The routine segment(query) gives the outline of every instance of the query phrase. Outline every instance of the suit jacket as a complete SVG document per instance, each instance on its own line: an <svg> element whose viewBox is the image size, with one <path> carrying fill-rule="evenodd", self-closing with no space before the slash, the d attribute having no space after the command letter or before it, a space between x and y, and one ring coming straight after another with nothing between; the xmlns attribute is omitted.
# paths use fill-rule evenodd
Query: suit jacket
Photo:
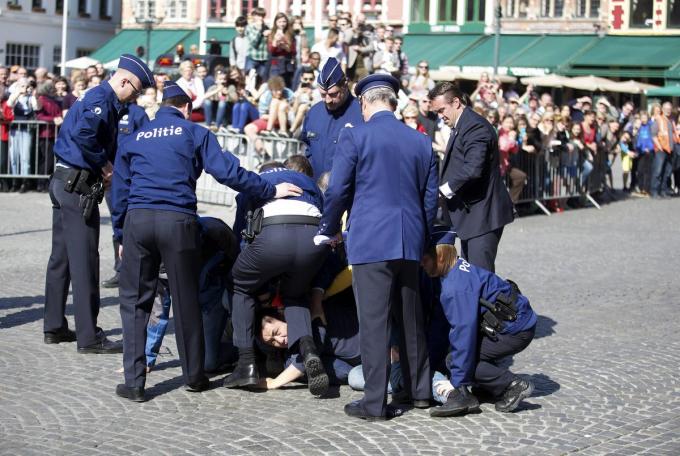
<svg viewBox="0 0 680 456"><path fill-rule="evenodd" d="M440 185L447 183L455 196L445 201L452 226L462 240L473 238L500 228L513 221L513 206L507 189L500 177L498 140L496 132L488 121L467 106L460 117L457 125L450 137L443 162Z"/></svg>
<svg viewBox="0 0 680 456"><path fill-rule="evenodd" d="M319 233L332 237L340 231L341 217L345 210L350 209L347 240L347 254L349 264L359 264L401 259L420 261L429 232L436 215L438 192L437 165L430 138L408 127L394 117L393 112L381 111L374 114L368 122L341 131L328 187Z"/></svg>

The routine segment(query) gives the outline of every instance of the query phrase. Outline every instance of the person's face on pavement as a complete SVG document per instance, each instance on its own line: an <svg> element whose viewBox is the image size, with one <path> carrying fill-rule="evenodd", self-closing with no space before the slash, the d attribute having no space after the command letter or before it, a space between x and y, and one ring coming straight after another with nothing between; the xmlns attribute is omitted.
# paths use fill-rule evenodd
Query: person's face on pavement
<svg viewBox="0 0 680 456"><path fill-rule="evenodd" d="M287 348L288 344L287 327L287 323L271 317L264 317L262 321L262 331L261 333L263 342L268 345L278 348Z"/></svg>

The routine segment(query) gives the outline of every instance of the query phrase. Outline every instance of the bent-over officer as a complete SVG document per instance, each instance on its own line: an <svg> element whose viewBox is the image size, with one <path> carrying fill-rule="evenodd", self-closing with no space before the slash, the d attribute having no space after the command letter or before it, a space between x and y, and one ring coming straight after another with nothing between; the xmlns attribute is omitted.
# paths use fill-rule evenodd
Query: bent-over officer
<svg viewBox="0 0 680 456"><path fill-rule="evenodd" d="M46 273L44 328L44 343L70 342L77 339L78 353L122 353L122 343L108 340L102 330L96 326L100 305L99 282L99 254L98 250L100 227L99 204L103 195L102 175L110 173L115 153L118 121L125 102L133 98L144 88L154 85L153 74L143 62L135 56L125 54L120 57L118 69L111 79L90 90L70 108L59 131L54 150L58 161L49 186L53 209L52 232L52 249ZM72 285L76 332L70 331L64 316L70 281Z"/></svg>
<svg viewBox="0 0 680 456"><path fill-rule="evenodd" d="M300 139L308 146L306 154L312 165L314 179L318 180L323 173L331 170L340 132L346 127L359 125L364 123L358 100L350 93L347 79L338 60L331 56L325 63L317 78L318 89L323 103L317 103L309 110L304 120Z"/></svg>
<svg viewBox="0 0 680 456"><path fill-rule="evenodd" d="M125 383L117 385L116 394L134 401L143 401L146 375L145 351L146 329L154 298L155 288L161 261L165 264L174 312L177 344L185 382L189 391L202 391L208 388L208 380L204 373L204 338L200 305L198 301L200 262L199 226L196 213L197 201L195 191L196 181L204 169L220 182L237 190L268 199L300 193L300 189L285 182L275 186L239 166L239 160L230 153L222 151L215 136L208 130L188 120L192 109L190 97L175 83L165 81L162 105L153 121L140 130L116 158L112 188L114 211L112 217L114 232L123 245L120 281L120 306L123 330Z"/></svg>
<svg viewBox="0 0 680 456"><path fill-rule="evenodd" d="M419 300L419 264L430 228L436 216L437 200L437 166L430 139L397 120L394 114L399 81L390 75L377 74L361 79L356 88L366 123L342 131L334 160L317 242L328 241L339 233L342 213L351 208L348 224L347 243L348 262L353 265L353 287L359 314L361 357L366 384L364 399L345 405L345 413L358 418L378 420L395 416L395 411L386 407L386 391L389 374L390 330L390 316L394 321L400 336L399 344L404 376L405 391L409 393L414 406L427 407L431 398L430 375L422 306Z"/></svg>
<svg viewBox="0 0 680 456"><path fill-rule="evenodd" d="M302 188L302 194L272 201L252 197L250 203L241 199L240 203L262 212L262 230L242 251L233 267L234 290L232 319L234 343L239 352L239 360L234 372L224 379L224 386L229 388L242 387L255 388L260 382L255 356L255 329L256 295L261 288L273 280L279 280L279 290L284 307L284 313L288 326L288 346L290 351L301 355L307 377L310 392L314 395L323 395L328 388L329 380L317 351L312 335L311 319L307 295L313 278L321 266L328 251L327 246L314 246L313 239L318 229L322 208L322 193L311 176L312 170L308 160L300 154L289 158L286 163L291 169L276 167L262 172L261 177L270 183L291 182Z"/></svg>

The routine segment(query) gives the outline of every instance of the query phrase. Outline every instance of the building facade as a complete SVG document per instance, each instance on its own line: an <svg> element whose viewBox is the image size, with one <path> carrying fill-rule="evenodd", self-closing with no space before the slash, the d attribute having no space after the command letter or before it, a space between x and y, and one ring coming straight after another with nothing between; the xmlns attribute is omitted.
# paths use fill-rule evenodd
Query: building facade
<svg viewBox="0 0 680 456"><path fill-rule="evenodd" d="M93 52L101 45L114 36L121 17L120 2L115 0L0 0L0 62L5 65L21 65L31 69L42 66L59 74L59 64L61 60L61 42L64 1L69 1L68 6L69 15L66 56L67 60L87 55Z"/></svg>

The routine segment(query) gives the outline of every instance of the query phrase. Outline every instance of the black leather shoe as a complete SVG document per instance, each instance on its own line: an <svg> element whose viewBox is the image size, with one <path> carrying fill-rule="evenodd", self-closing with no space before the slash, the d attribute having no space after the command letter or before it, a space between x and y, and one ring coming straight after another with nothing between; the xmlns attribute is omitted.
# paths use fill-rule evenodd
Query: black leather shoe
<svg viewBox="0 0 680 456"><path fill-rule="evenodd" d="M522 400L530 396L534 389L533 382L519 378L517 378L511 382L504 392L501 399L495 403L495 409L500 412L510 412L516 409Z"/></svg>
<svg viewBox="0 0 680 456"><path fill-rule="evenodd" d="M401 415L403 414L403 409L388 406L386 415L370 415L365 412L360 400L357 400L345 405L344 410L345 414L352 417L363 419L367 421L385 421Z"/></svg>
<svg viewBox="0 0 680 456"><path fill-rule="evenodd" d="M119 284L119 275L117 272L115 275L108 279L102 282L102 287L105 288L118 288Z"/></svg>
<svg viewBox="0 0 680 456"><path fill-rule="evenodd" d="M193 383L189 383L187 384L185 389L190 392L201 392L205 391L209 389L210 383L209 379L207 377L203 377L200 381Z"/></svg>
<svg viewBox="0 0 680 456"><path fill-rule="evenodd" d="M401 405L412 406L416 408L423 409L429 408L431 406L431 402L429 399L423 400L417 400L411 399L411 396L405 391L403 390L392 394L392 401L394 404Z"/></svg>
<svg viewBox="0 0 680 456"><path fill-rule="evenodd" d="M227 388L250 387L255 387L259 382L259 372L255 363L242 365L238 364L233 372L224 379L223 386Z"/></svg>
<svg viewBox="0 0 680 456"><path fill-rule="evenodd" d="M441 406L430 409L430 416L435 417L440 417L457 416L462 415L479 410L479 402L477 398L469 392L466 386L453 389L449 395L446 403Z"/></svg>
<svg viewBox="0 0 680 456"><path fill-rule="evenodd" d="M329 379L322 362L319 356L313 352L307 352L304 359L304 364L310 393L315 396L319 396L323 395L327 392L329 385Z"/></svg>
<svg viewBox="0 0 680 456"><path fill-rule="evenodd" d="M68 328L63 328L55 332L44 332L44 344L58 344L62 342L76 342L76 333Z"/></svg>
<svg viewBox="0 0 680 456"><path fill-rule="evenodd" d="M113 341L105 337L104 336L101 340L94 344L90 345L86 347L81 347L77 349L78 353L87 354L118 354L123 352L123 346L122 341Z"/></svg>
<svg viewBox="0 0 680 456"><path fill-rule="evenodd" d="M124 384L118 384L116 388L116 394L120 397L128 399L135 402L143 402L146 400L145 396L145 392L143 387L129 387Z"/></svg>

